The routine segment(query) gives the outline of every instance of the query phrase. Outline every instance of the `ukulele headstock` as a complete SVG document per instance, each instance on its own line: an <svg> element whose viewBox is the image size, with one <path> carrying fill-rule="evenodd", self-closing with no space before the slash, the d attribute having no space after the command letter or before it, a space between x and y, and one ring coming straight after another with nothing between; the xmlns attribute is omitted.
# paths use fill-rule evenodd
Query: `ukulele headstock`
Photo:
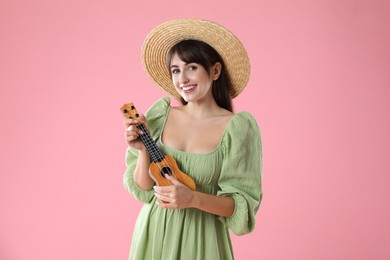
<svg viewBox="0 0 390 260"><path fill-rule="evenodd" d="M137 121L137 125L141 124L141 122L139 118L139 115L136 109L133 104L134 103L127 103L129 104L124 104L120 109L124 117L128 119L133 119Z"/></svg>

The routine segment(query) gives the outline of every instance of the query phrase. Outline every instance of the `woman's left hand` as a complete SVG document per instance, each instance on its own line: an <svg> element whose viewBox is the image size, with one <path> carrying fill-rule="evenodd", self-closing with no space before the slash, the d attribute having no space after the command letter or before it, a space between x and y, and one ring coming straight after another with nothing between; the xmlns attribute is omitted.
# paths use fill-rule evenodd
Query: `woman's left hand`
<svg viewBox="0 0 390 260"><path fill-rule="evenodd" d="M173 209L177 209L190 208L194 206L195 192L190 189L175 178L169 175L165 175L166 179L170 181L174 185L168 186L154 186L155 194L157 198L157 205L163 208Z"/></svg>

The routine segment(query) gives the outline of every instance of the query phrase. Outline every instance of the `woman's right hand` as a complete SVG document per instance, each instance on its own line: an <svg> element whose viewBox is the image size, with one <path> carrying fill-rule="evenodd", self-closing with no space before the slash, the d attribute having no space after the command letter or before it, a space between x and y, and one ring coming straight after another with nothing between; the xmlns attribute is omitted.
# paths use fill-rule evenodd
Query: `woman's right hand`
<svg viewBox="0 0 390 260"><path fill-rule="evenodd" d="M131 119L124 119L124 121L123 122L126 128L125 135L125 139L128 145L138 150L146 150L146 148L140 138L138 138L143 132L135 126L138 122L137 120ZM145 126L147 130L147 123L146 119L144 115L140 115L139 119Z"/></svg>

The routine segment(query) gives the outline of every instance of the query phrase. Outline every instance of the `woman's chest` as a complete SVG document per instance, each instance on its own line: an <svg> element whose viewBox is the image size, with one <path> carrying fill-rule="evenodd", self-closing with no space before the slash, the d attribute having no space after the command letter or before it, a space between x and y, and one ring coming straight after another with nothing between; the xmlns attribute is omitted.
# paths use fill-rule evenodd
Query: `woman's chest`
<svg viewBox="0 0 390 260"><path fill-rule="evenodd" d="M217 119L213 120L212 119L202 120L194 120L179 118L175 118L169 117L166 123L161 137L162 143L177 150L189 153L205 154L210 152L217 148L220 145L226 124L226 120Z"/></svg>

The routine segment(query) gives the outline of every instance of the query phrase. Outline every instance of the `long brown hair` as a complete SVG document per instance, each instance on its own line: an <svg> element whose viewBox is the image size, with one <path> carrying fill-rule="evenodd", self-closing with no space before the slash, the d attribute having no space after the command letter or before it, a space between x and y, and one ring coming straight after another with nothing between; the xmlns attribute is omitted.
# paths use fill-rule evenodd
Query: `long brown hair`
<svg viewBox="0 0 390 260"><path fill-rule="evenodd" d="M185 40L178 43L172 47L169 51L167 55L167 64L169 72L171 73L170 66L171 60L173 56L176 52L181 60L187 63L195 63L199 64L205 68L209 75L211 68L215 63L220 62L221 64L221 73L218 79L213 82L212 90L212 94L218 106L230 111L233 112L232 101L230 93L230 81L227 74L224 63L221 57L216 50L209 45L201 41L195 40ZM186 105L187 103L182 97L181 99L182 105Z"/></svg>

